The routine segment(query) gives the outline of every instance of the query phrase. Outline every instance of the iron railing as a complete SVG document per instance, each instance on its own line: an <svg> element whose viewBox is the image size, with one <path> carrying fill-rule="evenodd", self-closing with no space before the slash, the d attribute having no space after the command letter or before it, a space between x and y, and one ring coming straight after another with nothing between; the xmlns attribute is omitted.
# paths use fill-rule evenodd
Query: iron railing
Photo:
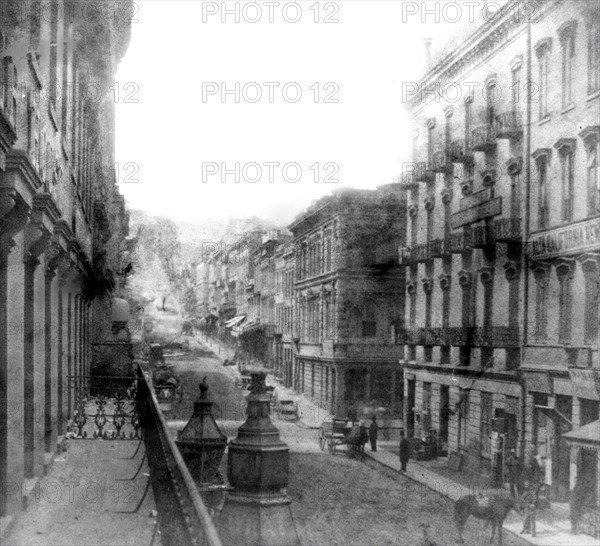
<svg viewBox="0 0 600 546"><path fill-rule="evenodd" d="M426 328L408 328L398 334L398 342L410 345L435 346L496 347L498 348L514 347L519 345L519 329L505 326L490 326L486 327L458 327L438 328L434 327Z"/></svg>
<svg viewBox="0 0 600 546"><path fill-rule="evenodd" d="M73 400L74 408L69 437L75 440L136 440L144 443L150 472L150 480L153 490L163 546L197 545L222 546L215 526L180 453L170 435L154 390L146 373L138 364L136 376L103 376L85 375L69 376L69 400Z"/></svg>
<svg viewBox="0 0 600 546"><path fill-rule="evenodd" d="M180 453L170 435L156 397L147 377L140 366L138 370L137 402L140 413L150 472L150 477L158 513L162 544L166 546L197 545L222 546L217 530Z"/></svg>

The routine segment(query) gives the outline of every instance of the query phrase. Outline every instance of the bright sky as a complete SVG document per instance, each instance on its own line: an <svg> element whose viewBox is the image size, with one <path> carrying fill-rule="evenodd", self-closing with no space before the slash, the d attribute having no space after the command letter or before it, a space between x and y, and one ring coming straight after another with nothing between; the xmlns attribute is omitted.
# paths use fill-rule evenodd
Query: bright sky
<svg viewBox="0 0 600 546"><path fill-rule="evenodd" d="M340 186L370 188L391 182L401 171L402 162L409 160L411 135L402 101L402 83L413 81L423 72L423 37L430 36L438 40L470 21L467 6L445 14L456 22L444 22L444 2L427 2L434 13L423 12L423 2L361 0L278 2L203 2L199 0L138 0L129 51L118 69L117 152L119 183L131 207L187 221L257 216L276 222L288 222L315 199ZM239 163L239 183L232 172L221 182L222 164L233 172ZM221 97L224 84L232 91L238 83L241 102L232 94ZM223 6L233 11L239 6L239 23L231 13L222 23ZM303 172L297 183L298 172L294 162ZM299 89L302 97L293 103ZM255 103L258 91L263 96Z"/></svg>

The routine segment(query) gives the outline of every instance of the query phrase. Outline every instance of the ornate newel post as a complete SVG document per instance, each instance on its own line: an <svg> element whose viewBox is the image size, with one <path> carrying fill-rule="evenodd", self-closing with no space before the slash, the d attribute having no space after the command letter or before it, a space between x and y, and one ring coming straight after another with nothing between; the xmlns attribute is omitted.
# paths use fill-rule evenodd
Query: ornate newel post
<svg viewBox="0 0 600 546"><path fill-rule="evenodd" d="M227 438L220 430L212 414L212 405L208 393L209 388L205 377L200 385L200 398L194 404L193 414L184 429L179 432L176 443L195 482L203 499L209 507L216 507L222 499L222 492L224 481L219 472L219 466L227 444Z"/></svg>
<svg viewBox="0 0 600 546"><path fill-rule="evenodd" d="M224 544L291 546L300 544L292 517L287 489L289 470L289 447L280 440L278 431L270 419L270 396L265 386L266 370L253 368L249 370L252 378L250 393L247 398L247 421L239 428L237 438L230 443L228 457L228 479L234 490L227 494L224 506L219 518L220 534Z"/></svg>

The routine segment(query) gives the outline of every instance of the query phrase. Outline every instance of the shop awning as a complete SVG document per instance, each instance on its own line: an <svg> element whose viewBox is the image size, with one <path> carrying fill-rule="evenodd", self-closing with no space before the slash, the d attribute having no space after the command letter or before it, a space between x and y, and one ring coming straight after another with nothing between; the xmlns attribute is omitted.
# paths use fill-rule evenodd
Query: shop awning
<svg viewBox="0 0 600 546"><path fill-rule="evenodd" d="M246 318L246 315L239 315L230 320L225 323L225 328L230 328L239 324Z"/></svg>
<svg viewBox="0 0 600 546"><path fill-rule="evenodd" d="M557 418L561 419L568 423L568 424L572 426L572 421L563 414L555 408L547 406L539 405L535 405L535 408L541 411L545 415L549 418L553 420Z"/></svg>
<svg viewBox="0 0 600 546"><path fill-rule="evenodd" d="M600 450L600 420L597 420L562 435L568 443L590 449Z"/></svg>

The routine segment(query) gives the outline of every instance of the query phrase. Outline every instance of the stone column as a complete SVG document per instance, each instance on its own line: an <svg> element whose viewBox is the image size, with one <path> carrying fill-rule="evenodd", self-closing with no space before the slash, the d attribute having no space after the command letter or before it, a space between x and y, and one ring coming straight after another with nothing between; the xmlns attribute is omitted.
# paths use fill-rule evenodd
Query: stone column
<svg viewBox="0 0 600 546"><path fill-rule="evenodd" d="M569 475L570 479L570 490L574 489L577 476L578 464L578 459L579 449L574 449L570 446L570 471ZM581 403L575 392L572 401L572 425L574 430L581 426L581 420L580 409Z"/></svg>
<svg viewBox="0 0 600 546"><path fill-rule="evenodd" d="M57 435L60 436L64 434L65 408L65 401L67 398L65 395L65 388L68 388L68 382L65 381L66 369L64 357L65 333L66 333L65 322L64 302L65 284L64 279L59 274L58 281L57 308L56 339L57 371L57 398L56 409Z"/></svg>
<svg viewBox="0 0 600 546"><path fill-rule="evenodd" d="M45 435L45 452L51 452L55 451L58 432L58 413L59 353L58 340L61 323L59 317L59 280L56 276L57 269L64 255L61 247L54 242L46 252L45 259L44 329L45 347L45 405L44 409Z"/></svg>
<svg viewBox="0 0 600 546"><path fill-rule="evenodd" d="M0 487L0 516L14 514L22 509L22 492L24 445L23 430L23 301L22 250L24 242L23 230L29 218L30 207L17 192L0 188L0 241Z"/></svg>
<svg viewBox="0 0 600 546"><path fill-rule="evenodd" d="M51 234L41 219L35 219L29 225L25 233L24 264L24 298L23 302L24 314L24 429L25 433L24 454L24 474L26 478L42 474L44 469L45 437L45 370L45 291L46 285L43 267L39 267L41 255L45 250L50 240Z"/></svg>

